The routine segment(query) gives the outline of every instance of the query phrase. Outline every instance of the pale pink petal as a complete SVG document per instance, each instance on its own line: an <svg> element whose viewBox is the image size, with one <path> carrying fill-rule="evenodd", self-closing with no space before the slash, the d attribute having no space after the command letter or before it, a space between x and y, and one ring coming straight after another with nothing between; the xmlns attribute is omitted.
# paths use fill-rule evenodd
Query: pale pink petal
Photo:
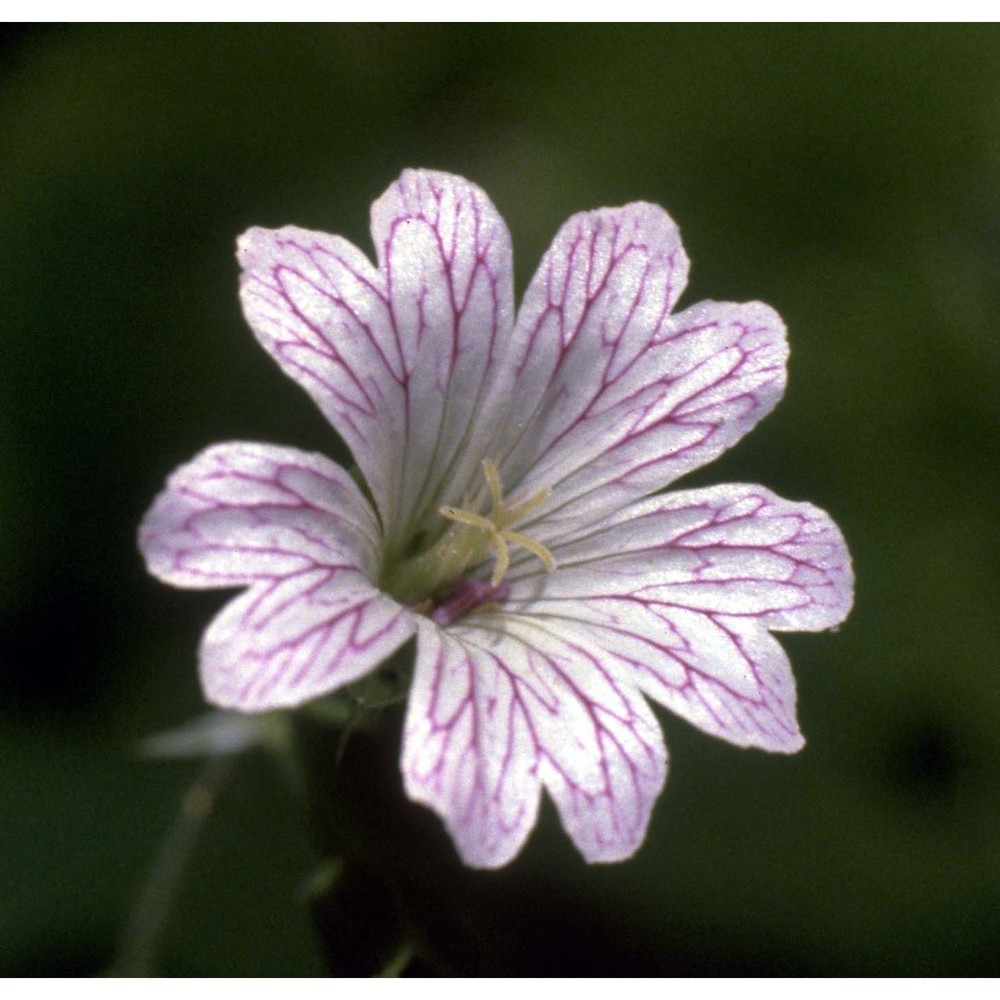
<svg viewBox="0 0 1000 1000"><path fill-rule="evenodd" d="M175 472L147 515L140 530L140 546L152 574L173 585L197 588L250 586L224 609L208 628L202 642L200 669L207 699L222 707L258 711L300 704L335 689L371 671L413 633L412 616L373 585L378 568L378 526L373 511L347 473L324 457L277 446L231 443L212 447Z"/></svg>
<svg viewBox="0 0 1000 1000"><path fill-rule="evenodd" d="M788 350L783 323L773 309L761 303L735 304L704 302L670 320L626 376L596 390L591 404L572 418L538 457L523 487L529 493L545 484L553 490L548 512L550 530L574 530L598 513L620 506L672 483L676 478L711 461L741 438L775 407L784 391Z"/></svg>
<svg viewBox="0 0 1000 1000"><path fill-rule="evenodd" d="M522 360L505 436L518 442L504 457L505 476L528 494L551 487L551 501L537 513L570 529L596 512L634 500L708 462L739 439L773 408L784 390L787 349L784 325L773 310L762 304L701 303L674 317L669 313L685 284L688 266L676 226L659 206L641 203L574 216L560 231L534 278L518 316L515 337Z"/></svg>
<svg viewBox="0 0 1000 1000"><path fill-rule="evenodd" d="M347 443L370 488L385 525L387 548L393 552L442 501L462 495L478 475L481 452L496 423L488 418L488 395L513 375L510 365L501 365L513 319L512 262L509 232L492 203L478 187L452 174L408 170L372 206L372 234L380 265L377 271L361 251L341 238L290 227L275 231L252 229L239 240L239 257L244 270L241 291L245 314L260 341L288 374L305 387Z"/></svg>
<svg viewBox="0 0 1000 1000"><path fill-rule="evenodd" d="M495 652L461 640L459 634L426 627L419 631L416 666L409 696L401 767L408 796L433 808L442 816L463 860L472 867L500 867L516 855L536 821L540 792L536 749L530 731L529 720L519 699L514 678L500 666Z"/></svg>
<svg viewBox="0 0 1000 1000"><path fill-rule="evenodd" d="M541 785L546 787L555 802L565 829L588 862L610 862L631 856L643 840L653 804L666 778L666 753L658 727L646 702L605 656L595 654L575 628L563 629L516 616L478 613L443 631L428 623L420 629L416 667L406 723L402 767L408 795L434 808L443 818L465 863L478 867L499 867L514 857L535 822Z"/></svg>
<svg viewBox="0 0 1000 1000"><path fill-rule="evenodd" d="M197 589L241 586L292 574L316 566L346 563L373 576L378 570L379 527L373 510L347 472L324 456L273 445L235 442L212 446L176 470L144 518L139 533L139 545L151 574L174 586Z"/></svg>
<svg viewBox="0 0 1000 1000"><path fill-rule="evenodd" d="M363 574L346 566L320 566L254 585L224 608L205 631L200 648L200 675L207 700L219 706L244 711L260 711L297 706L331 692L372 672L414 633L414 615L377 590Z"/></svg>
<svg viewBox="0 0 1000 1000"><path fill-rule="evenodd" d="M400 504L412 528L429 516L431 531L440 529L439 504L459 501L471 486L479 488L482 476L480 463L486 443L495 430L492 399L508 399L503 387L513 376L511 364L505 363L513 319L512 251L508 228L485 193L464 179L444 173L407 170L372 207L372 234L390 300L392 329L405 368L405 433L392 457L402 476Z"/></svg>
<svg viewBox="0 0 1000 1000"><path fill-rule="evenodd" d="M574 622L650 696L706 731L737 744L791 753L803 744L795 714L795 685L786 656L769 630L815 630L833 627L846 617L852 602L854 576L842 534L824 512L808 504L788 502L759 486L730 485L653 497L616 511L578 538L552 549L560 568L551 574L539 573L529 560L521 560L510 576L507 608L557 621Z"/></svg>
<svg viewBox="0 0 1000 1000"><path fill-rule="evenodd" d="M512 482L518 480L539 454L544 452L575 422L609 380L627 377L636 360L647 350L649 340L661 328L686 283L689 264L676 226L664 210L652 204L636 203L617 209L605 209L573 215L562 227L541 262L518 310L512 349L518 377L510 399L508 417L497 438L504 454L492 456L502 460Z"/></svg>
<svg viewBox="0 0 1000 1000"><path fill-rule="evenodd" d="M384 517L394 513L400 490L401 471L396 455L406 433L407 373L393 325L384 279L360 250L341 238L290 226L277 230L254 228L240 236L237 253L242 267L240 294L246 319L259 340L287 374L305 388L348 445Z"/></svg>

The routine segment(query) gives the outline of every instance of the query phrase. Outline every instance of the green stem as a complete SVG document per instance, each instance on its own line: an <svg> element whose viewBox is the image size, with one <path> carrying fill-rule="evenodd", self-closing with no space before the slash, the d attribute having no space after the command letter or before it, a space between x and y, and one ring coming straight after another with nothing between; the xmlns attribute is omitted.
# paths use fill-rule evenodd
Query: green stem
<svg viewBox="0 0 1000 1000"><path fill-rule="evenodd" d="M411 942L404 942L380 971L374 974L376 978L397 978L401 976L416 955L416 946Z"/></svg>
<svg viewBox="0 0 1000 1000"><path fill-rule="evenodd" d="M156 975L163 941L170 914L182 883L184 873L200 834L233 767L235 757L213 758L184 794L178 814L161 846L148 875L138 894L136 902L124 930L117 954L106 974L113 977L147 977Z"/></svg>

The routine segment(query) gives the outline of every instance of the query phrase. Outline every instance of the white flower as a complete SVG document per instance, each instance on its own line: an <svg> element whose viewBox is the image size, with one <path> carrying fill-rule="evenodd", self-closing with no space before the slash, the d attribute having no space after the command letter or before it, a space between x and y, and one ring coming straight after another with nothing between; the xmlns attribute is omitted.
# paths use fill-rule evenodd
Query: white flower
<svg viewBox="0 0 1000 1000"><path fill-rule="evenodd" d="M409 170L372 206L372 230L379 266L342 238L295 228L249 230L239 241L244 312L258 339L288 375L304 387L351 449L364 485L327 458L273 445L230 443L211 447L175 473L143 522L139 542L152 574L178 587L244 587L207 628L200 650L201 679L209 702L248 713L300 705L368 675L414 633L417 647L401 764L407 794L441 814L466 864L496 868L514 857L534 825L544 785L568 833L588 861L624 860L639 847L666 774L666 751L648 696L703 730L737 745L791 753L801 748L791 667L772 631L827 629L844 619L852 602L853 578L844 538L825 512L749 484L655 493L734 444L777 404L785 385L787 349L783 322L767 305L704 302L673 314L689 268L676 226L659 206L643 203L579 214L562 226L514 316L510 236L487 195L461 177Z"/></svg>

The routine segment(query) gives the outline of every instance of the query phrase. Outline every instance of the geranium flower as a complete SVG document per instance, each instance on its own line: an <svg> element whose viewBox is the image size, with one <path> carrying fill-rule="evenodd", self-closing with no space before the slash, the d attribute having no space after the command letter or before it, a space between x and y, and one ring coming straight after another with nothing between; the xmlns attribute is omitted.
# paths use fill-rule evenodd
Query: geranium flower
<svg viewBox="0 0 1000 1000"><path fill-rule="evenodd" d="M249 230L238 242L243 310L260 343L309 394L350 448L358 468L352 474L322 456L275 445L228 443L209 448L175 472L143 522L139 540L151 574L182 588L246 588L209 625L201 642L199 672L209 702L245 713L297 706L362 679L414 634L417 646L400 763L407 794L439 812L467 865L497 868L516 855L536 821L542 786L552 797L567 832L588 862L624 860L639 847L668 769L665 746L647 697L733 745L790 753L801 748L794 679L773 631L826 629L844 620L852 601L853 575L843 537L824 511L745 484L657 493L732 445L774 407L785 389L787 347L783 322L766 304L705 302L672 314L689 269L677 228L664 210L647 202L575 215L560 230L514 315L510 233L485 193L459 176L407 170L371 208L378 267L344 238L294 228Z"/></svg>

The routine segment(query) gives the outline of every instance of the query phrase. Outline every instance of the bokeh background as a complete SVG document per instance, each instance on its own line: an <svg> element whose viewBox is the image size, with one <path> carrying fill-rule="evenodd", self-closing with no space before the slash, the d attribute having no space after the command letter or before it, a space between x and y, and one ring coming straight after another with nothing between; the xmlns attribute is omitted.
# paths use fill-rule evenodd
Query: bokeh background
<svg viewBox="0 0 1000 1000"><path fill-rule="evenodd" d="M137 522L167 474L209 442L259 439L342 455L315 408L257 346L238 312L234 237L248 226L293 223L343 234L368 249L367 207L404 166L429 166L465 174L489 191L512 229L520 290L563 219L582 209L646 199L665 205L680 224L694 267L686 298L762 299L778 308L790 328L792 359L787 399L747 440L687 483L754 481L829 509L850 541L858 578L855 612L838 634L788 635L808 747L793 759L731 749L663 714L673 769L640 855L619 867L585 867L548 809L528 848L508 871L471 880L523 910L529 945L507 932L492 953L502 971L582 973L996 974L1000 969L1000 694L997 515L1000 476L1000 34L995 27L314 27L51 27L8 31L0 59L0 974L94 974L109 965L130 904L200 765L141 758L138 741L203 711L195 670L197 638L224 595L172 591L145 576L134 542ZM265 754L251 754L237 767L200 839L163 941L162 971L177 974L322 975L327 967L302 891L319 859L294 792ZM400 785L373 770L376 795L406 811Z"/></svg>

